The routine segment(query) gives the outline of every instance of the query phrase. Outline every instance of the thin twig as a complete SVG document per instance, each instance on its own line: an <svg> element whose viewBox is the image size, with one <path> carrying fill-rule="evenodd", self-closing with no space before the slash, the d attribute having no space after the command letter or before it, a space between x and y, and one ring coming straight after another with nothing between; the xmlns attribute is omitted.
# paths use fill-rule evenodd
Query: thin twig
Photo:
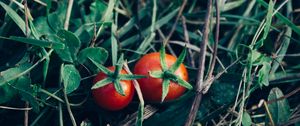
<svg viewBox="0 0 300 126"><path fill-rule="evenodd" d="M26 27L25 32L26 37L29 37L29 31L28 18L28 14L27 10L28 12L27 0L24 0L24 8L25 12L24 10L25 14L25 26L26 24L25 29Z"/></svg>
<svg viewBox="0 0 300 126"><path fill-rule="evenodd" d="M28 122L29 110L25 110L24 113L24 126L28 126ZM29 108L29 103L27 100L25 103L25 108Z"/></svg>
<svg viewBox="0 0 300 126"><path fill-rule="evenodd" d="M182 23L184 31L184 38L186 43L190 44L189 36L186 24L186 19L183 15L182 17ZM195 67L195 62L193 56L192 50L190 49L188 49L188 54L189 52L188 59L188 60L191 66L194 67Z"/></svg>
<svg viewBox="0 0 300 126"><path fill-rule="evenodd" d="M68 112L73 126L77 126L75 119L71 110L70 104L68 99L67 96L65 89L63 92L64 94L66 104L67 110Z"/></svg>
<svg viewBox="0 0 300 126"><path fill-rule="evenodd" d="M164 45L166 45L174 32L177 24L178 22L178 21L182 15L184 9L187 3L187 0L184 0L180 8L177 16L175 22L172 27L171 31L170 32L166 38L164 42Z"/></svg>
<svg viewBox="0 0 300 126"><path fill-rule="evenodd" d="M0 106L0 109L5 109L12 110L25 111L32 110L31 106L30 108L20 108L12 107L4 106Z"/></svg>
<svg viewBox="0 0 300 126"><path fill-rule="evenodd" d="M205 24L203 30L204 35L203 36L203 40L201 44L200 45L201 50L200 51L198 73L196 87L196 92L197 92L192 105L190 112L186 121L185 126L191 126L195 119L202 97L202 95L203 95L201 91L203 87L203 81L205 65L205 58L207 45L208 41L208 37L210 20L211 12L212 0L209 0L207 4L207 10L205 20Z"/></svg>
<svg viewBox="0 0 300 126"><path fill-rule="evenodd" d="M25 19L25 26L26 24L25 28L26 26L25 33L26 37L29 37L29 33L28 18L28 11L27 0L24 0L24 5ZM24 126L28 126L28 122L29 110L25 110L24 113ZM25 101L25 108L29 108L29 102L27 101Z"/></svg>
<svg viewBox="0 0 300 126"><path fill-rule="evenodd" d="M263 106L264 105L266 111L271 124L271 126L275 126L272 116L272 115L269 110L267 103L267 102L264 101L263 104L264 102Z"/></svg>
<svg viewBox="0 0 300 126"><path fill-rule="evenodd" d="M64 25L64 29L67 30L68 30L69 26L69 23L72 9L73 3L74 1L73 0L69 0L68 3L67 12L66 13L66 17Z"/></svg>
<svg viewBox="0 0 300 126"><path fill-rule="evenodd" d="M216 15L216 25L215 38L215 42L213 46L213 54L212 61L210 66L211 66L208 73L208 78L212 77L213 75L212 76L216 62L217 52L217 48L219 40L219 36L220 22L220 13L218 3L220 2L216 1L215 0Z"/></svg>

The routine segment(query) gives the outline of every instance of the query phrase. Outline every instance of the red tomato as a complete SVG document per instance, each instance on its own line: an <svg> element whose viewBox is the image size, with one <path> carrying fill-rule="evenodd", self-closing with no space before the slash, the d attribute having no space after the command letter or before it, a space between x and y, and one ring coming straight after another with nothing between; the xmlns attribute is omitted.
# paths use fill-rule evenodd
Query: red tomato
<svg viewBox="0 0 300 126"><path fill-rule="evenodd" d="M150 77L149 72L152 71L160 71L162 70L160 62L160 53L156 52L154 53L150 53L143 56L136 64L134 70L134 74L143 75L147 76L147 78L138 79L139 84L144 98L146 101L159 102L161 101L162 97L162 79ZM185 87L181 86L176 83L171 81L169 87L169 91L165 99L165 101L172 100L177 98L181 96L185 91ZM188 81L188 75L187 70L183 64L181 64L179 68L175 71L175 74L181 78L186 81ZM167 54L166 55L166 63L168 67L169 67L174 64L177 58L171 55Z"/></svg>
<svg viewBox="0 0 300 126"><path fill-rule="evenodd" d="M133 97L134 93L134 87L131 80L121 80L120 82L125 94L125 96L123 96L116 91L114 87L113 83L111 83L102 87L92 90L92 93L96 103L103 108L109 110L114 111L122 109L126 107L131 101ZM107 77L103 72L100 72L95 78L93 82L94 84L99 81ZM111 66L112 67L108 67L109 70L114 71L115 68ZM121 70L121 74L126 74L128 73L124 70Z"/></svg>

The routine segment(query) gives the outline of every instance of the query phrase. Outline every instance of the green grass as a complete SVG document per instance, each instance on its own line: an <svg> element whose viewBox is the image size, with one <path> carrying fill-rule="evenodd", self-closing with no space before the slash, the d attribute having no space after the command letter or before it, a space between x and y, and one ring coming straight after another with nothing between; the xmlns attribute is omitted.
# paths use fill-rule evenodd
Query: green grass
<svg viewBox="0 0 300 126"><path fill-rule="evenodd" d="M74 0L73 6L69 4L67 0L61 1L41 0L27 1L29 12L20 0L1 0L0 6L0 125L23 125L26 120L28 125L91 125L95 126L118 125L126 124L151 126L155 125L172 126L180 126L185 124L196 93L195 88L198 77L199 47L203 37L202 29L205 23L206 1L188 0L180 18L176 25L175 21L183 2L179 0L142 0L138 1L120 0ZM299 14L300 4L295 0L279 1L254 0L250 1L236 0L219 0L220 16L220 33L216 65L212 74L216 76L220 73L224 72L220 77L214 80L207 93L203 95L194 125L293 125L299 126L300 98L299 49L300 29ZM184 48L187 48L186 58L182 61L188 69L189 77L189 82L195 89L186 91L184 95L175 100L162 103L143 102L139 91L135 95L133 101L124 109L114 112L104 110L96 105L91 92L92 82L98 71L99 64L106 66L119 65L118 59L124 54L124 58L128 63L128 67L132 71L137 60L145 54L152 52L158 52L174 25L175 29L165 49L167 53L178 57ZM214 4L213 5L209 28L208 45L212 48L215 41L216 21L216 10ZM208 47L205 64L205 78L211 65L213 53ZM66 17L70 13L70 19L66 21ZM65 23L69 23L68 27L63 27ZM26 119L24 115L28 110L28 114ZM69 12L67 7L72 7Z"/></svg>

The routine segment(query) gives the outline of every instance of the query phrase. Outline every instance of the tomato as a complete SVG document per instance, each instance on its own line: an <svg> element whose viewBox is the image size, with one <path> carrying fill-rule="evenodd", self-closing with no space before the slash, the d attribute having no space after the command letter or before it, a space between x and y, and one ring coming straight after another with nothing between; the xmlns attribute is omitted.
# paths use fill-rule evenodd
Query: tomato
<svg viewBox="0 0 300 126"><path fill-rule="evenodd" d="M156 52L154 53L150 53L143 56L136 64L134 68L134 74L143 75L148 76L145 78L139 79L137 80L139 83L143 96L146 101L158 102L161 101L162 97L162 84L163 80L159 78L154 78L149 75L150 70L151 71L162 71L160 60L160 53ZM177 83L171 81L169 87L169 91L165 99L165 101L173 100L179 97L185 92L186 88L177 84ZM186 68L182 63L179 68L175 71L175 75L179 76L181 78L186 81L188 81L188 73ZM166 55L166 63L168 67L169 67L174 64L177 58L171 55L167 54Z"/></svg>
<svg viewBox="0 0 300 126"><path fill-rule="evenodd" d="M114 111L122 109L126 107L131 101L133 97L134 93L134 87L131 80L121 80L120 82L122 87L124 91L125 96L123 96L116 91L114 87L113 83L109 83L109 84L99 88L92 90L92 92L95 102L101 107L108 110ZM100 72L95 78L93 82L94 84L99 81L107 77L103 72ZM121 73L119 74L126 74L128 73L124 70L121 70ZM114 71L115 68L113 67L108 67L109 70Z"/></svg>

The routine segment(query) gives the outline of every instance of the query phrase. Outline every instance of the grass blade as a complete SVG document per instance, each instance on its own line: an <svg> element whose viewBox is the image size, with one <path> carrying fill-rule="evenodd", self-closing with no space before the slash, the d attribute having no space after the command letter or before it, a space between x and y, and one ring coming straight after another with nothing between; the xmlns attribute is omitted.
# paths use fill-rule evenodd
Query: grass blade
<svg viewBox="0 0 300 126"><path fill-rule="evenodd" d="M0 36L0 40L1 39L11 40L24 43L33 45L43 47L55 49L64 49L65 47L66 46L62 43L47 41L34 39L22 37L14 36L12 36L9 38L4 37Z"/></svg>
<svg viewBox="0 0 300 126"><path fill-rule="evenodd" d="M11 8L4 3L0 1L0 4L11 18L18 26L23 32L25 36L26 34L26 28L24 20Z"/></svg>

